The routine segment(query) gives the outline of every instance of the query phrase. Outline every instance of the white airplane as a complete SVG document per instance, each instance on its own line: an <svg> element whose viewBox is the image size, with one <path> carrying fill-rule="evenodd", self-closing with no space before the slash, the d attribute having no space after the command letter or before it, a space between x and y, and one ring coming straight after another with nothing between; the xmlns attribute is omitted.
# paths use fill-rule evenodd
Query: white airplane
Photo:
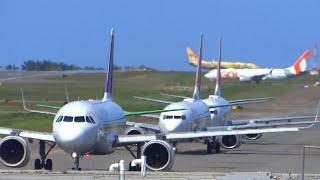
<svg viewBox="0 0 320 180"><path fill-rule="evenodd" d="M289 125L294 125L307 124L315 121L304 121L307 120L314 119L316 116L304 116L272 118L241 120L242 121L234 120L235 121L226 120L227 115L231 112L231 106L238 105L262 102L272 98L262 98L244 99L228 101L221 96L221 76L220 72L221 62L221 44L222 40L220 38L219 45L219 53L217 71L217 78L214 96L210 95L207 99L200 101L200 85L196 84L193 96L193 98L182 96L161 93L165 95L178 98L182 98L185 100L178 102L166 101L142 97L136 97L134 98L150 101L166 104L170 104L164 108L166 110L179 108L187 109L183 112L175 111L161 113L160 116L152 115L142 115L144 116L159 119L159 132L164 133L186 131L208 131L233 127L233 129L251 128L260 127L267 127L265 126L273 127ZM240 146L242 137L249 140L257 140L263 135L260 133L255 134L251 133L250 134L222 136L211 137L202 139L207 146L207 152L212 154L212 150L219 154L221 145L225 149L233 149ZM193 111L202 112L206 112L207 107L203 106L205 104L209 107L210 115L210 121L204 120L205 123L194 125L197 119L189 115ZM179 140L173 142L173 146L176 146ZM201 50L199 59L202 59ZM148 128L145 124L141 127ZM207 116L203 114L202 118ZM200 80L195 81L200 83ZM200 72L200 69L196 70ZM201 62L199 67L201 67Z"/></svg>
<svg viewBox="0 0 320 180"><path fill-rule="evenodd" d="M222 79L237 79L241 81L242 82L250 82L254 81L258 84L261 80L272 79L279 80L300 75L306 71L307 69L307 61L311 54L311 50L306 50L296 61L293 65L287 68L281 69L268 68L260 69L235 69L231 68L225 69L221 69L221 75ZM217 76L217 70L215 69L205 74L205 77L212 81L216 80Z"/></svg>
<svg viewBox="0 0 320 180"><path fill-rule="evenodd" d="M80 170L79 163L80 158L87 154L96 155L101 155L110 154L115 151L115 147L130 145L140 143L145 143L141 153L147 157L146 166L152 170L170 170L173 164L175 154L173 148L168 142L180 139L201 138L227 136L238 136L244 134L251 134L273 132L279 132L298 131L298 127L261 127L257 128L248 126L248 128L234 129L231 125L226 129L213 130L209 131L197 131L199 127L206 127L211 124L209 109L204 103L199 100L199 86L195 88L195 99L186 100L185 104L192 104L187 101L197 101L192 107L183 105L171 106L161 110L138 112L126 112L116 103L112 99L113 54L114 44L114 35L112 29L110 44L109 63L104 96L101 100L73 101L61 107L57 113L27 109L23 96L24 107L28 112L48 114L54 115L53 126L53 133L30 131L0 127L0 134L5 136L0 142L0 162L6 166L11 167L22 167L26 165L30 158L30 140L39 140L39 151L40 159L36 159L34 163L36 169L52 169L52 160L47 158L47 156L56 144L64 151L70 154L74 160L74 169ZM140 128L140 123L127 122L126 117L132 115L138 115L156 112L165 112L167 111L176 111L172 119L167 119L170 114L162 114L163 120L171 121L173 128L168 126L165 133L152 134L130 135L130 132L125 132L127 125L133 125ZM177 125L187 126L188 128L180 129ZM198 66L197 76L199 81L200 75ZM50 147L46 152L46 143ZM196 84L200 86L200 81ZM184 107L188 107L187 111Z"/></svg>

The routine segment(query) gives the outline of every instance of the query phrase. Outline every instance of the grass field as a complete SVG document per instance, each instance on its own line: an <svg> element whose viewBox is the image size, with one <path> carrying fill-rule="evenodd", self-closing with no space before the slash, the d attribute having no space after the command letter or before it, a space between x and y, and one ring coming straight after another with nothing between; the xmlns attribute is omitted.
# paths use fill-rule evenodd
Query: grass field
<svg viewBox="0 0 320 180"><path fill-rule="evenodd" d="M188 96L192 95L194 84L194 73L188 72L116 72L114 76L114 80L113 99L118 103L127 111L133 111L157 109L162 109L164 105L137 100L132 96L141 96L175 101L180 99L175 99L160 95L160 92ZM25 93L27 100L56 101L65 101L65 86L67 86L71 100L94 98L102 98L104 88L105 74L87 74L69 75L66 77L52 77L47 79L46 83L3 83L0 87L0 99L5 99L9 97L20 100L21 99L20 88L24 88ZM304 75L296 78L291 78L280 81L263 81L258 85L254 83L241 83L238 81L224 81L222 88L222 95L229 100L233 99L271 96L276 97L291 90L296 87L302 87L306 84L311 84L318 80L308 75ZM22 107L21 103L8 104L3 102L0 105L0 126L34 130L43 130L50 131L52 124L52 116L24 113ZM204 98L213 93L214 84L203 78L202 97ZM31 107L39 109L35 104L30 103ZM52 105L62 105L59 103L48 103Z"/></svg>

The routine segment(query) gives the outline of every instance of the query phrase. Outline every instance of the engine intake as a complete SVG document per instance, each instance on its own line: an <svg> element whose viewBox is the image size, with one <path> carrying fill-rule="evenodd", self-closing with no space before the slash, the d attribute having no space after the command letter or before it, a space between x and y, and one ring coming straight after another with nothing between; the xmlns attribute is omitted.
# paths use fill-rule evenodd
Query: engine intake
<svg viewBox="0 0 320 180"><path fill-rule="evenodd" d="M136 127L131 127L127 129L125 134L128 135L140 135L145 133L145 132L142 128Z"/></svg>
<svg viewBox="0 0 320 180"><path fill-rule="evenodd" d="M257 140L261 138L262 136L261 132L260 134L249 134L243 135L244 138L248 140Z"/></svg>
<svg viewBox="0 0 320 180"><path fill-rule="evenodd" d="M221 136L219 139L219 141L221 145L224 149L233 149L239 147L241 144L241 136L239 135L227 135L225 136Z"/></svg>
<svg viewBox="0 0 320 180"><path fill-rule="evenodd" d="M174 161L174 158L175 154L173 149L171 145L164 141L160 140L152 140L145 144L142 153L146 158L146 165L150 170L157 171L167 171L171 169L173 165Z"/></svg>
<svg viewBox="0 0 320 180"><path fill-rule="evenodd" d="M4 165L8 167L16 167L16 168L20 167L24 167L28 162L30 158L30 145L27 141L22 138L18 136L7 136L0 141L0 162Z"/></svg>

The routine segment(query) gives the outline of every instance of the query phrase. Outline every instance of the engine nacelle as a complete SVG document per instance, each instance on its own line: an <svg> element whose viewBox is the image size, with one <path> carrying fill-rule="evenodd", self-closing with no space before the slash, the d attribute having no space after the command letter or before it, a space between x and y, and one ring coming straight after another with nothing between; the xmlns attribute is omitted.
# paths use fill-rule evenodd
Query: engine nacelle
<svg viewBox="0 0 320 180"><path fill-rule="evenodd" d="M142 153L146 158L146 165L148 169L155 171L167 171L171 169L173 165L175 153L172 146L166 142L161 140L153 140L148 142L144 145Z"/></svg>
<svg viewBox="0 0 320 180"><path fill-rule="evenodd" d="M239 147L241 144L241 136L239 135L227 135L225 136L220 136L218 140L219 140L219 142L224 149L233 149Z"/></svg>
<svg viewBox="0 0 320 180"><path fill-rule="evenodd" d="M127 135L138 135L145 134L145 132L142 128L136 127L131 127L127 129L125 133Z"/></svg>
<svg viewBox="0 0 320 180"><path fill-rule="evenodd" d="M27 164L30 158L30 144L24 139L18 136L7 136L0 141L0 162L5 166L14 168L23 167Z"/></svg>
<svg viewBox="0 0 320 180"><path fill-rule="evenodd" d="M244 138L248 140L257 140L261 138L262 136L261 132L260 134L249 134L243 135Z"/></svg>
<svg viewBox="0 0 320 180"><path fill-rule="evenodd" d="M249 77L239 77L240 82L250 82L253 80Z"/></svg>

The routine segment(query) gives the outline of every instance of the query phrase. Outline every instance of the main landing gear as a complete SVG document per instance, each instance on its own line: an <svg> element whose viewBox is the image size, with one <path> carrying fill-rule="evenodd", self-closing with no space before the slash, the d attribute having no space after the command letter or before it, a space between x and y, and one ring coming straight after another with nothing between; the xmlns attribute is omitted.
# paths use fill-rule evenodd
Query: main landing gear
<svg viewBox="0 0 320 180"><path fill-rule="evenodd" d="M34 164L34 169L38 170L43 168L47 170L52 170L52 164L53 166L52 159L47 159L46 160L47 156L54 147L55 145L55 143L46 142L42 140L40 140L39 143L39 150L40 160L39 158L35 159ZM49 147L49 148L47 152L46 151L46 143Z"/></svg>
<svg viewBox="0 0 320 180"><path fill-rule="evenodd" d="M139 144L129 145L125 146L125 147L129 152L134 159L140 159L141 157L141 151L142 143L137 143ZM138 165L134 167L131 166L131 162L129 165L129 171L140 171L141 167Z"/></svg>
<svg viewBox="0 0 320 180"><path fill-rule="evenodd" d="M212 153L213 149L215 153L220 153L221 151L220 147L220 143L216 141L216 139L214 136L210 142L210 139L205 140L205 144L207 145L207 152L208 154L212 154L213 152Z"/></svg>

